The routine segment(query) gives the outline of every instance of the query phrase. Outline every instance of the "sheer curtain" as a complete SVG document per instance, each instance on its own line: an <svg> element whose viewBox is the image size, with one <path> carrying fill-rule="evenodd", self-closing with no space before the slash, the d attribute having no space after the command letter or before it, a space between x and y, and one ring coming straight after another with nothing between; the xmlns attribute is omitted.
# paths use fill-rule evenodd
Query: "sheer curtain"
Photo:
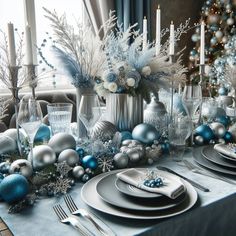
<svg viewBox="0 0 236 236"><path fill-rule="evenodd" d="M140 32L142 32L143 25L143 21L144 15L147 19L148 23L148 35L149 41L151 38L151 0L83 0L84 4L95 33L97 34L102 24L108 19L110 10L115 10L118 20L119 25L123 25L123 30L126 30L131 24L138 23L137 29L140 29Z"/></svg>

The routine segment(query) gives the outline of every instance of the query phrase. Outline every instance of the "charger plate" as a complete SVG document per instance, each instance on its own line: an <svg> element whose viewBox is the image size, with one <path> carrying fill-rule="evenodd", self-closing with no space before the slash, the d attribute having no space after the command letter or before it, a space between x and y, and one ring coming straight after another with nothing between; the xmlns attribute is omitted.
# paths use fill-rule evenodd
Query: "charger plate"
<svg viewBox="0 0 236 236"><path fill-rule="evenodd" d="M99 175L86 182L82 188L81 193L82 200L89 206L94 209L104 213L119 217L131 219L141 219L145 220L154 219L160 219L170 217L181 214L181 213L185 212L194 206L197 201L198 196L196 190L186 181L182 180L186 188L186 199L182 203L175 207L169 209L158 211L135 211L122 209L111 205L102 200L102 199L97 192L96 187L99 181L106 176L112 175L112 174L120 172L122 170L117 170ZM107 186L108 189L111 186Z"/></svg>

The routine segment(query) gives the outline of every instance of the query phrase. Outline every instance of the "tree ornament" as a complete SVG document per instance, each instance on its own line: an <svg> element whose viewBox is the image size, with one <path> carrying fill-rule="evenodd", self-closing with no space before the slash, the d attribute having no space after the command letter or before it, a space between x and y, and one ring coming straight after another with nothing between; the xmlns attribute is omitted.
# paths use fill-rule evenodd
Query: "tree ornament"
<svg viewBox="0 0 236 236"><path fill-rule="evenodd" d="M84 157L83 156L82 162L82 166L85 168L92 168L90 169L94 170L98 167L98 163L97 159L93 156L92 155L88 155Z"/></svg>
<svg viewBox="0 0 236 236"><path fill-rule="evenodd" d="M83 167L81 166L75 166L72 171L73 176L77 179L83 178L81 177L83 176L85 172Z"/></svg>
<svg viewBox="0 0 236 236"><path fill-rule="evenodd" d="M132 133L129 131L122 131L121 134L121 141L127 140L131 140L132 138Z"/></svg>
<svg viewBox="0 0 236 236"><path fill-rule="evenodd" d="M11 174L13 175L9 175L3 179L0 185L0 195L4 201L10 203L18 201L22 199L28 194L29 190L29 184L27 180L23 175L17 174Z"/></svg>
<svg viewBox="0 0 236 236"><path fill-rule="evenodd" d="M78 147L77 146L76 151L78 154L81 159L84 155L85 153L85 151L82 147Z"/></svg>
<svg viewBox="0 0 236 236"><path fill-rule="evenodd" d="M99 155L101 156L97 157L98 164L98 168L102 170L103 173L109 171L110 171L114 168L113 161L112 157L104 154L105 155Z"/></svg>
<svg viewBox="0 0 236 236"><path fill-rule="evenodd" d="M233 141L233 136L231 132L227 131L224 136L223 139L224 139L226 143L232 143Z"/></svg>
<svg viewBox="0 0 236 236"><path fill-rule="evenodd" d="M68 165L72 167L76 165L79 161L79 156L77 152L75 150L71 149L67 149L63 151L59 154L58 158L58 162L63 162L65 161Z"/></svg>
<svg viewBox="0 0 236 236"><path fill-rule="evenodd" d="M120 169L125 168L128 166L129 158L127 154L123 153L117 153L113 158L114 163L115 167Z"/></svg>
<svg viewBox="0 0 236 236"><path fill-rule="evenodd" d="M19 159L15 161L11 164L9 171L10 174L20 174L26 177L26 178L30 177L33 173L33 171L32 166L30 162L24 159Z"/></svg>
<svg viewBox="0 0 236 236"><path fill-rule="evenodd" d="M54 150L56 154L60 154L63 150L70 149L75 149L76 147L76 142L73 136L69 134L65 133L57 133L50 139L48 145Z"/></svg>
<svg viewBox="0 0 236 236"><path fill-rule="evenodd" d="M35 146L33 149L33 160L31 160L31 153L29 153L28 158L28 162L29 160L31 164L35 170L40 170L51 164L55 163L56 159L56 155L54 151L50 146L46 145L38 145L40 146Z"/></svg>
<svg viewBox="0 0 236 236"><path fill-rule="evenodd" d="M90 178L91 177L87 174L84 174L82 177L82 181L85 182L87 182Z"/></svg>
<svg viewBox="0 0 236 236"><path fill-rule="evenodd" d="M197 145L203 145L204 143L204 138L202 136L198 135L194 137L194 143Z"/></svg>
<svg viewBox="0 0 236 236"><path fill-rule="evenodd" d="M216 116L216 120L215 118L216 122L218 122L222 124L226 127L230 124L230 118L227 116L218 116L217 118Z"/></svg>
<svg viewBox="0 0 236 236"><path fill-rule="evenodd" d="M214 139L214 134L212 130L208 125L204 124L199 126L198 126L195 131L195 135L197 136L201 136L204 140L204 143L208 143L211 139Z"/></svg>
<svg viewBox="0 0 236 236"><path fill-rule="evenodd" d="M214 122L209 125L212 130L214 134L217 138L221 138L224 137L225 133L226 133L226 129L224 125L221 123L218 122Z"/></svg>
<svg viewBox="0 0 236 236"><path fill-rule="evenodd" d="M12 152L15 152L17 148L17 145L15 140L3 134L1 134L0 137L0 154L4 154Z"/></svg>

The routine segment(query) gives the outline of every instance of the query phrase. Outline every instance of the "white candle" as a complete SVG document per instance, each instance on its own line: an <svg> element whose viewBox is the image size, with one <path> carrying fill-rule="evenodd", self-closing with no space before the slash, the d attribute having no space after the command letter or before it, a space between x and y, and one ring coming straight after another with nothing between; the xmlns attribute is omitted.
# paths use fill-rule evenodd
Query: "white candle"
<svg viewBox="0 0 236 236"><path fill-rule="evenodd" d="M204 65L205 63L205 25L204 21L202 21L201 26L201 34L200 49L200 65Z"/></svg>
<svg viewBox="0 0 236 236"><path fill-rule="evenodd" d="M31 30L30 26L28 24L25 29L25 37L26 53L26 59L25 64L28 65L32 65L33 63L33 58L32 45Z"/></svg>
<svg viewBox="0 0 236 236"><path fill-rule="evenodd" d="M144 17L143 22L143 49L146 49L147 45L147 21L146 17Z"/></svg>
<svg viewBox="0 0 236 236"><path fill-rule="evenodd" d="M174 55L175 51L175 38L174 31L174 27L173 20L170 25L170 31L169 46L169 55Z"/></svg>
<svg viewBox="0 0 236 236"><path fill-rule="evenodd" d="M16 57L15 44L14 31L14 27L12 23L8 23L8 45L9 61L9 65L12 66L16 66Z"/></svg>
<svg viewBox="0 0 236 236"><path fill-rule="evenodd" d="M158 9L156 11L156 54L157 56L160 52L161 44L161 12L160 7L158 4Z"/></svg>
<svg viewBox="0 0 236 236"><path fill-rule="evenodd" d="M30 26L31 36L32 48L33 60L32 64L38 65L37 64L37 48L36 31L36 26L35 9L35 4L34 0L24 0L24 4L25 22L25 26Z"/></svg>

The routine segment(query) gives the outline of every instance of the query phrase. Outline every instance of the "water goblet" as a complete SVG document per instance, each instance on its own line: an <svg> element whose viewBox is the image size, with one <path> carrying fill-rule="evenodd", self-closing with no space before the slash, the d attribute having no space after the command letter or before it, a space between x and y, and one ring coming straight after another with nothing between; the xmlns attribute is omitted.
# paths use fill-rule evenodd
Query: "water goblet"
<svg viewBox="0 0 236 236"><path fill-rule="evenodd" d="M29 139L30 153L31 162L33 159L33 146L34 138L42 122L42 113L40 105L38 101L31 97L26 97L28 98L23 98L20 103L18 115L17 120L18 118L18 124L23 128L27 135Z"/></svg>
<svg viewBox="0 0 236 236"><path fill-rule="evenodd" d="M99 120L102 114L102 113L99 101L98 96L94 94L85 94L87 95L82 95L80 103L78 116L84 125L87 131L87 135L89 139L90 137L91 131L96 122Z"/></svg>

